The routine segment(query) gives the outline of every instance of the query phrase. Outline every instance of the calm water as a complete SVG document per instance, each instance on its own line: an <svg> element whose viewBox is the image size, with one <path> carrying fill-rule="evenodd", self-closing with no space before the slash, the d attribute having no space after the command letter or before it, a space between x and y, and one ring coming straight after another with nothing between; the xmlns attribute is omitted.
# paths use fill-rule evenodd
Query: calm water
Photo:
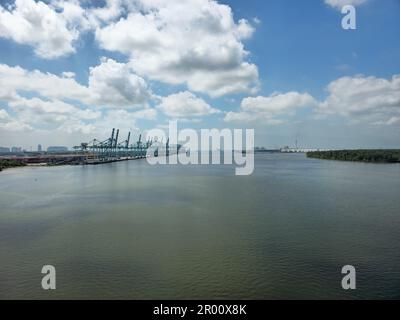
<svg viewBox="0 0 400 320"><path fill-rule="evenodd" d="M400 165L387 165L352 163L307 159L304 155L286 154L256 155L256 169L251 177L236 177L231 166L150 166L143 160L84 167L76 166L12 169L0 172L0 298L105 298L124 299L229 298L233 299L326 298L400 298ZM349 263L357 268L357 291L348 292L341 289L341 267ZM41 289L41 267L46 264L55 265L57 272L57 290L49 292Z"/></svg>

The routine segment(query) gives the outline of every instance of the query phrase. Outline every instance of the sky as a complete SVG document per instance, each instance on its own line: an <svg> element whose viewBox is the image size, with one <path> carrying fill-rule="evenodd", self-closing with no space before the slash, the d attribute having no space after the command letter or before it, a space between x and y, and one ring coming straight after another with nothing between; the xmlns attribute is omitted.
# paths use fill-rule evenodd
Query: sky
<svg viewBox="0 0 400 320"><path fill-rule="evenodd" d="M123 140L131 130L134 140L142 133L154 128L166 129L169 120L178 120L179 128L230 128L255 129L255 145L271 148L298 145L305 148L400 148L400 0L250 0L219 1L203 0L138 0L70 1L0 0L0 146L16 146L36 150L37 146L64 145L71 147L93 139L106 140L114 127L119 129ZM356 30L342 29L343 5L353 5L356 10Z"/></svg>

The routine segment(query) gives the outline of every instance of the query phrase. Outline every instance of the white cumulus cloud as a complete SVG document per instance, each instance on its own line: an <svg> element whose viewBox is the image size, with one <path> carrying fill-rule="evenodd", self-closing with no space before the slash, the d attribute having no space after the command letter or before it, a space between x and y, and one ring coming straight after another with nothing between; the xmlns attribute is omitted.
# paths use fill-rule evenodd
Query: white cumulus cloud
<svg viewBox="0 0 400 320"><path fill-rule="evenodd" d="M80 32L77 23L77 15L82 15L82 12L78 13L72 8L72 4L68 6L68 10L64 12L57 12L55 8L41 1L27 0L16 0L14 5L8 7L0 6L0 37L7 38L12 40L20 44L26 44L34 47L35 54L43 58L52 59L67 55L75 52L74 43L78 38ZM82 10L79 6L75 5L75 10Z"/></svg>
<svg viewBox="0 0 400 320"><path fill-rule="evenodd" d="M50 73L45 73L38 70L29 71L18 66L12 67L4 64L0 64L0 98L11 100L15 96L17 92L26 91L34 92L44 97L52 99L71 99L97 107L113 107L136 108L147 105L148 100L153 96L144 79L136 75L128 65L117 62L111 59L102 59L100 64L90 69L89 80L88 86L82 85L76 81L72 72L63 72L61 77Z"/></svg>
<svg viewBox="0 0 400 320"><path fill-rule="evenodd" d="M129 107L148 104L146 103L151 97L151 93L144 79L136 75L128 65L114 61L115 60L103 58L100 65L90 69L89 85L89 89L92 96L93 103L100 105L123 107Z"/></svg>
<svg viewBox="0 0 400 320"><path fill-rule="evenodd" d="M249 22L243 19L235 23L230 6L220 4L215 1L203 0L173 1L138 1L138 7L131 9L127 15L116 22L101 26L96 29L96 38L102 48L123 53L131 58L131 64L135 71L152 79L173 84L186 84L190 90L208 93L213 96L221 96L227 94L239 92L251 92L257 89L258 81L258 72L257 67L246 60L249 54L244 48L243 40L251 37L254 29Z"/></svg>
<svg viewBox="0 0 400 320"><path fill-rule="evenodd" d="M326 114L334 114L362 121L368 121L377 123L398 124L397 120L400 115L400 75L395 75L390 79L379 78L372 76L368 76L343 77L331 82L327 88L329 95L319 106L319 113Z"/></svg>
<svg viewBox="0 0 400 320"><path fill-rule="evenodd" d="M295 114L298 109L306 107L313 107L317 105L317 101L308 93L289 92L287 93L276 93L269 96L248 97L242 100L239 112L228 112L225 116L224 121L229 122L260 122L270 124L278 124L284 121L278 117Z"/></svg>
<svg viewBox="0 0 400 320"><path fill-rule="evenodd" d="M8 97L9 101L17 92L22 91L35 92L45 97L58 99L67 97L71 99L82 101L86 100L90 96L90 92L88 88L78 83L72 78L60 77L50 73L45 73L38 70L27 70L17 66L13 67L5 64L0 64L0 97Z"/></svg>
<svg viewBox="0 0 400 320"><path fill-rule="evenodd" d="M213 108L207 103L202 99L198 97L192 93L188 91L184 91L161 98L161 102L157 107L165 114L170 117L175 118L181 118L205 116L221 112L218 110Z"/></svg>

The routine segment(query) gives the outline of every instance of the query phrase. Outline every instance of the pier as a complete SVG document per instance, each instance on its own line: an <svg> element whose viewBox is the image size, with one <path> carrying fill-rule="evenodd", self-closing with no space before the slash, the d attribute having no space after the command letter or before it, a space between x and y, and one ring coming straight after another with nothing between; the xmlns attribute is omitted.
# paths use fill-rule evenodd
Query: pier
<svg viewBox="0 0 400 320"><path fill-rule="evenodd" d="M131 143L131 132L129 132L125 140L119 141L119 129L112 129L110 137L105 140L94 139L88 142L83 142L79 145L73 147L73 151L62 152L58 153L40 152L27 152L11 155L0 155L0 159L12 160L18 163L34 166L47 165L97 165L116 162L140 159L150 157L167 156L178 153L181 149L181 145L170 146L169 139L165 143L154 138L150 138L146 141L142 141L142 135L139 135L138 141Z"/></svg>
<svg viewBox="0 0 400 320"><path fill-rule="evenodd" d="M168 138L165 144L161 141L151 138L144 142L142 140L142 135L140 135L138 141L130 145L131 132L129 132L126 139L119 142L119 129L113 128L110 137L103 141L95 139L89 142L82 143L78 146L73 147L75 151L84 156L83 157L78 164L93 165L122 161L146 158L150 156L158 157L160 155L168 156L179 152L181 145L170 146Z"/></svg>

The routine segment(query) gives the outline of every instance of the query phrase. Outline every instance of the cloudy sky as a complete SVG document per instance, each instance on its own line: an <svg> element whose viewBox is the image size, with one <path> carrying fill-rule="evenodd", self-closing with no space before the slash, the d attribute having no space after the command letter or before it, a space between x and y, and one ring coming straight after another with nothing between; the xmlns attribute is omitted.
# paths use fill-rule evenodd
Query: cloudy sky
<svg viewBox="0 0 400 320"><path fill-rule="evenodd" d="M156 127L164 128L170 119L179 119L179 128L255 128L257 145L276 147L294 144L296 138L303 147L344 148L373 147L400 148L400 1L396 0L251 0L218 1L204 0L143 0L69 1L1 0L0 5L0 146L20 146L36 149L37 144L72 146L94 138L106 139L113 127L119 128L123 137L131 130L135 139L140 132ZM352 3L357 8L357 30L343 30L341 26L341 6Z"/></svg>

